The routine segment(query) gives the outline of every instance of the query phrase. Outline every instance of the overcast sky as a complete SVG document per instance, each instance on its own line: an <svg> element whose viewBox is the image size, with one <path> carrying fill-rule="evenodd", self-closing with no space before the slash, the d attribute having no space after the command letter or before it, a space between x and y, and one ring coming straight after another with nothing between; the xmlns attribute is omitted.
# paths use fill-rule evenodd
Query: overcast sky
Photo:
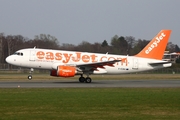
<svg viewBox="0 0 180 120"><path fill-rule="evenodd" d="M33 39L35 35L44 34L49 34L56 37L59 40L60 44L65 43L73 44L77 45L83 41L87 41L91 43L98 42L103 42L103 40L107 40L110 43L111 38L115 35L122 36L132 36L138 39L144 39L149 40L153 38L161 29L171 29L172 31L170 42L180 45L180 0L0 0L0 33L5 33L5 35L21 35L30 39Z"/></svg>

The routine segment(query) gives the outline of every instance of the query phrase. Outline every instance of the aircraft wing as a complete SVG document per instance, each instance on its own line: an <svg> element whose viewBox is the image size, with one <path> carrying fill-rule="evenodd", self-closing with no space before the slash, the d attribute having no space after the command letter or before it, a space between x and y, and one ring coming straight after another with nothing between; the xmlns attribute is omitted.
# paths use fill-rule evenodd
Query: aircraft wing
<svg viewBox="0 0 180 120"><path fill-rule="evenodd" d="M114 67L114 65L116 62L120 62L122 60L114 60L110 61L96 62L91 63L77 64L76 67L77 67L84 71L90 71L97 70L97 68L101 68L104 69L104 66L109 66Z"/></svg>

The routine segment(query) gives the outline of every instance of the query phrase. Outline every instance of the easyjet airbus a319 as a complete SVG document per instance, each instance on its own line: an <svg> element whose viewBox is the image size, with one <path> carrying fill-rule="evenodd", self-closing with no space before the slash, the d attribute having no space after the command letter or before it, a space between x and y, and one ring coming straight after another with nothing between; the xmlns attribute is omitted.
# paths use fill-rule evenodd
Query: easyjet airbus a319
<svg viewBox="0 0 180 120"><path fill-rule="evenodd" d="M92 79L89 76L92 74L119 74L139 72L144 71L162 68L171 66L171 62L164 61L162 60L167 43L170 36L171 30L161 30L149 43L145 48L136 55L134 56L117 55L107 54L90 53L86 52L68 51L59 50L43 49L34 48L22 49L17 51L12 55L8 56L6 59L7 63L17 66L29 68L31 68L31 71L29 77L28 75L28 79L32 79L32 74L33 68L50 70L50 74L51 76L62 77L73 77L76 75L80 75L79 81L82 82L91 83ZM82 76L86 74L86 77Z"/></svg>

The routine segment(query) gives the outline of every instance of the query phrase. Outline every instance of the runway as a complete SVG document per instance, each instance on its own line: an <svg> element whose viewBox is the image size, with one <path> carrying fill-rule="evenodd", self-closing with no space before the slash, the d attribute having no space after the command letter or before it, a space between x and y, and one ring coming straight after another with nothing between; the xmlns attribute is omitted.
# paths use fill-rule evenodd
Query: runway
<svg viewBox="0 0 180 120"><path fill-rule="evenodd" d="M91 82L93 83L79 83L78 81L72 80L73 81L69 80L51 81L35 81L31 80L33 81L16 81L0 82L0 88L118 88L116 87L125 88L169 88L167 87L171 88L180 87L180 80L95 80Z"/></svg>

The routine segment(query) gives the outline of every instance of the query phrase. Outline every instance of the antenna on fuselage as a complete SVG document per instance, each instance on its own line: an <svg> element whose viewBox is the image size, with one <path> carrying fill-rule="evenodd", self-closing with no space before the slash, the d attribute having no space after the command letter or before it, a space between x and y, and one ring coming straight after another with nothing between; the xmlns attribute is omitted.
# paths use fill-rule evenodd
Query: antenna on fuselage
<svg viewBox="0 0 180 120"><path fill-rule="evenodd" d="M106 60L104 61L108 61L107 57L108 53L107 51L106 56Z"/></svg>
<svg viewBox="0 0 180 120"><path fill-rule="evenodd" d="M34 49L36 49L36 46L34 46Z"/></svg>

